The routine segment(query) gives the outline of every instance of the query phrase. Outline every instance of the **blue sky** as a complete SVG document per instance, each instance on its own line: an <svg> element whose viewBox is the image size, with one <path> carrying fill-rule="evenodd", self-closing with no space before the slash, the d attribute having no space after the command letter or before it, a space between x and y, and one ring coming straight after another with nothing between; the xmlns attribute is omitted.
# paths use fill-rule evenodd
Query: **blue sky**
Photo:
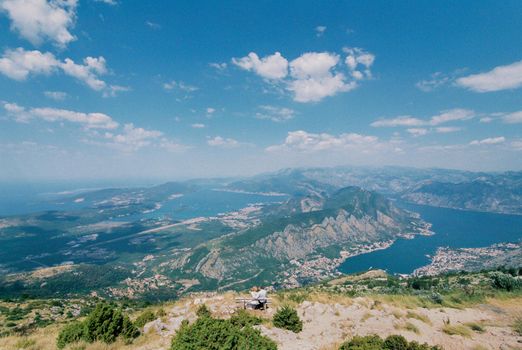
<svg viewBox="0 0 522 350"><path fill-rule="evenodd" d="M109 0L0 0L0 180L149 178L166 179L254 174L286 167L350 165L396 165L497 171L522 169L522 5L521 1L406 1L400 2L378 1L266 1L249 4L242 1L189 1L165 2Z"/></svg>

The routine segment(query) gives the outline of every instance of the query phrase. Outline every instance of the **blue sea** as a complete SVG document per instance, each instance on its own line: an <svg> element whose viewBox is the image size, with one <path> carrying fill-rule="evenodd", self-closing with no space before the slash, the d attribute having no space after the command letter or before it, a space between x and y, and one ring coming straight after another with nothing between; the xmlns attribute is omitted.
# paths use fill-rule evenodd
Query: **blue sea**
<svg viewBox="0 0 522 350"><path fill-rule="evenodd" d="M80 182L72 181L57 181L55 182L36 182L16 183L12 182L6 183L0 183L0 216L7 216L25 214L48 210L65 210L76 209L80 206L72 206L68 207L55 202L54 200L61 197L104 188L116 187L139 186L145 184L141 183L112 181L84 181Z"/></svg>
<svg viewBox="0 0 522 350"><path fill-rule="evenodd" d="M424 220L433 224L432 229L436 234L432 236L419 236L413 239L400 239L387 249L353 257L345 261L338 269L344 273L352 273L364 271L373 268L385 269L390 273L410 273L417 268L430 263L430 257L435 254L438 247L465 248L483 247L502 242L516 242L522 239L522 216L458 210L402 203L396 204L409 210L419 213Z"/></svg>
<svg viewBox="0 0 522 350"><path fill-rule="evenodd" d="M4 184L0 185L0 217L32 213L41 211L54 210L64 211L81 209L88 207L91 203L84 202L76 203L71 200L60 200L68 197L90 191L105 188L145 186L152 186L148 184L122 184L89 182L85 183ZM138 221L142 219L164 219L181 220L205 216L214 216L219 214L238 210L251 204L280 202L285 200L287 196L273 196L257 194L219 191L208 188L204 188L197 191L163 202L161 208L147 213L143 213L122 217L121 220L130 221Z"/></svg>

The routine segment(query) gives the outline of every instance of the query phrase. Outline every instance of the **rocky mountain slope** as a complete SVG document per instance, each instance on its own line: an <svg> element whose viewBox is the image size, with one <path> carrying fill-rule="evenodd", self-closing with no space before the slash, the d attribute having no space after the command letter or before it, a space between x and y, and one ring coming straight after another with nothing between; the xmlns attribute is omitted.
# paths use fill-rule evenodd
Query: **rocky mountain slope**
<svg viewBox="0 0 522 350"><path fill-rule="evenodd" d="M329 196L307 196L293 202L294 208L288 211L288 202L284 212L276 213L264 218L259 225L209 242L180 258L185 262L181 267L192 266L194 272L201 273L204 277L217 280L220 287L242 287L254 284L270 284L286 286L294 286L332 276L336 267L346 258L366 251L385 247L399 237L427 233L427 225L414 214L397 208L391 202L380 195L354 187L348 187L337 191ZM308 205L302 205L314 201L313 209Z"/></svg>

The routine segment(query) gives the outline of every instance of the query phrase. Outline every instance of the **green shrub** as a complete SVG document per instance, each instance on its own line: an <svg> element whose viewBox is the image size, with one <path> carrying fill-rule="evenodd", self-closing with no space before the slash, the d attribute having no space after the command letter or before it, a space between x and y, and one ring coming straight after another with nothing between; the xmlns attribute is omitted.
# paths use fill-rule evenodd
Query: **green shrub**
<svg viewBox="0 0 522 350"><path fill-rule="evenodd" d="M152 321L156 319L156 317L154 313L150 310L145 310L140 314L134 322L135 326L139 328L140 328L144 327L147 323Z"/></svg>
<svg viewBox="0 0 522 350"><path fill-rule="evenodd" d="M218 350L246 350L250 349L263 350L277 350L277 345L271 340L263 335L257 330L248 325L244 327L234 324L229 320L215 319L209 316L204 315L203 317L199 317L192 325L187 322L183 322L181 327L176 334L172 341L171 350L191 350L195 349Z"/></svg>
<svg viewBox="0 0 522 350"><path fill-rule="evenodd" d="M129 341L139 336L139 331L135 325L131 322L127 315L124 315L121 310L114 307L106 303L99 303L93 311L92 311L84 322L75 322L65 326L59 334L57 341L57 347L62 348L68 344L82 340L88 342L101 341L107 343L113 343L120 335L125 341Z"/></svg>
<svg viewBox="0 0 522 350"><path fill-rule="evenodd" d="M248 312L245 310L241 309L234 313L230 319L230 322L235 325L241 327L257 325L261 324L263 320L260 318L256 316L252 315Z"/></svg>
<svg viewBox="0 0 522 350"><path fill-rule="evenodd" d="M350 341L344 343L340 346L339 350L382 350L384 341L376 335L363 336L365 337L357 336L353 337Z"/></svg>
<svg viewBox="0 0 522 350"><path fill-rule="evenodd" d="M408 350L409 348L409 344L408 342L403 336L399 335L389 335L391 336L387 337L383 344L383 348L385 349L394 350Z"/></svg>
<svg viewBox="0 0 522 350"><path fill-rule="evenodd" d="M354 337L340 346L339 350L441 350L441 348L437 346L430 346L426 344L420 344L414 341L409 343L402 335L391 335L384 340L376 335L369 335L364 337L358 336Z"/></svg>
<svg viewBox="0 0 522 350"><path fill-rule="evenodd" d="M61 331L57 339L57 347L61 349L65 347L68 344L80 341L86 339L86 334L85 327L84 323L80 322L74 322L65 326Z"/></svg>
<svg viewBox="0 0 522 350"><path fill-rule="evenodd" d="M491 273L490 277L494 288L508 291L512 291L518 288L519 284L518 280L514 277L510 275L506 274L502 272L497 271L492 273Z"/></svg>
<svg viewBox="0 0 522 350"><path fill-rule="evenodd" d="M196 312L196 315L199 317L210 317L212 316L211 312L205 304L204 304L200 306Z"/></svg>
<svg viewBox="0 0 522 350"><path fill-rule="evenodd" d="M296 333L302 331L303 325L302 321L300 320L296 310L288 305L285 305L277 311L273 317L273 324L275 327L290 330Z"/></svg>

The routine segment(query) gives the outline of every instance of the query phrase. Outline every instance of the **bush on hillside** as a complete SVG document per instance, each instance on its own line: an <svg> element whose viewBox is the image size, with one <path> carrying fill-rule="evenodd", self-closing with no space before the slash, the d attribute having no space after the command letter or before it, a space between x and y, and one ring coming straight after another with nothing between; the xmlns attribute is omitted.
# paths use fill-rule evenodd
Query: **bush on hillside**
<svg viewBox="0 0 522 350"><path fill-rule="evenodd" d="M181 327L176 334L172 341L171 350L191 350L195 349L218 350L245 350L249 349L264 350L277 350L277 345L271 340L249 325L242 326L232 323L230 320L216 319L204 314L193 323L183 322Z"/></svg>
<svg viewBox="0 0 522 350"><path fill-rule="evenodd" d="M208 307L204 304L200 306L196 312L196 315L199 317L210 317L212 316L211 312Z"/></svg>
<svg viewBox="0 0 522 350"><path fill-rule="evenodd" d="M139 328L143 328L147 323L152 321L156 319L156 315L150 310L145 310L138 316L134 322L134 325Z"/></svg>
<svg viewBox="0 0 522 350"><path fill-rule="evenodd" d="M74 322L65 326L61 331L57 339L57 347L61 349L65 347L68 344L80 341L85 339L85 326L83 322Z"/></svg>
<svg viewBox="0 0 522 350"><path fill-rule="evenodd" d="M107 343L113 343L118 337L122 337L125 341L129 341L139 336L139 331L135 325L131 322L127 315L124 315L121 310L114 307L106 303L99 303L94 310L90 313L85 321L72 323L63 328L59 334L57 341L57 347L62 348L68 344L82 340L88 342L101 341Z"/></svg>
<svg viewBox="0 0 522 350"><path fill-rule="evenodd" d="M287 305L285 305L277 311L273 317L273 323L275 327L290 330L296 333L302 331L303 324L298 315L295 309Z"/></svg>
<svg viewBox="0 0 522 350"><path fill-rule="evenodd" d="M230 319L231 323L242 328L246 326L250 326L257 325L261 324L263 320L257 316L250 314L248 311L241 309L234 313Z"/></svg>
<svg viewBox="0 0 522 350"><path fill-rule="evenodd" d="M513 291L513 290L518 288L520 283L519 282L516 278L508 274L501 272L498 271L496 272L491 273L490 277L494 288L509 291Z"/></svg>
<svg viewBox="0 0 522 350"><path fill-rule="evenodd" d="M126 315L124 315L120 309L117 309L106 303L99 303L86 320L86 336L88 341L91 342L99 340L107 343L111 343L115 341L117 337L121 335L125 339L131 339L138 336L139 332Z"/></svg>
<svg viewBox="0 0 522 350"><path fill-rule="evenodd" d="M379 337L375 335L363 336L365 337L357 336L353 337L351 340L344 343L340 346L339 350L383 350L383 340Z"/></svg>
<svg viewBox="0 0 522 350"><path fill-rule="evenodd" d="M376 335L369 335L367 336L356 336L341 345L339 350L441 350L442 348L435 346L430 346L426 344L420 344L414 341L409 343L402 335L391 335L384 340Z"/></svg>

